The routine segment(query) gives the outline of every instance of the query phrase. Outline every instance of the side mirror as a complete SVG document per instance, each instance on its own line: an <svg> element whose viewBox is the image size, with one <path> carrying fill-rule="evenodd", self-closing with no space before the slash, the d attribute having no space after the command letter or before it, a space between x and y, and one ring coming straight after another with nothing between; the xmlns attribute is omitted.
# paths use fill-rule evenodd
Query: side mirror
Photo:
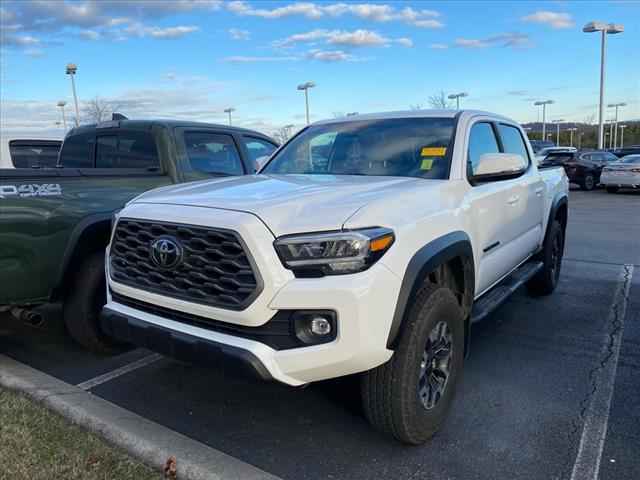
<svg viewBox="0 0 640 480"><path fill-rule="evenodd" d="M473 170L473 180L478 181L485 181L512 178L521 174L527 169L527 163L521 155L506 153L491 153L481 155L478 162Z"/></svg>
<svg viewBox="0 0 640 480"><path fill-rule="evenodd" d="M270 156L266 155L265 156L261 156L257 158L256 157L254 169L255 168L256 173L260 171L264 166L267 162L269 160Z"/></svg>

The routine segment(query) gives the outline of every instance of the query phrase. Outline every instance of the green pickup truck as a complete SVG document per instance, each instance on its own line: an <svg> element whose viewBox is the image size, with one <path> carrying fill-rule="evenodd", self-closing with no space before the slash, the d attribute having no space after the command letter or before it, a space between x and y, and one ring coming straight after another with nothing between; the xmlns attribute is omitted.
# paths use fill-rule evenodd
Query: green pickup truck
<svg viewBox="0 0 640 480"><path fill-rule="evenodd" d="M70 335L83 346L98 352L108 352L118 347L99 331L97 317L105 301L104 251L109 239L112 215L130 200L147 190L168 184L194 181L219 176L253 174L259 158L271 154L277 147L276 141L262 134L245 129L201 123L155 120L116 120L72 129L65 138L56 168L38 169L0 169L0 312L9 312L20 319L33 324L43 322L51 304L62 304L65 324Z"/></svg>

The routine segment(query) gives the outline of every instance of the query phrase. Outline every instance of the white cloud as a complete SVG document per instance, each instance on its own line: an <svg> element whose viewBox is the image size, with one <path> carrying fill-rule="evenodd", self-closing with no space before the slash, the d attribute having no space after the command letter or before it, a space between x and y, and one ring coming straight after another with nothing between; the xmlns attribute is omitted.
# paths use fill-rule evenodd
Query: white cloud
<svg viewBox="0 0 640 480"><path fill-rule="evenodd" d="M307 58L320 61L327 62L355 61L356 59L354 56L348 53L341 50L326 51L322 50L313 50L307 53Z"/></svg>
<svg viewBox="0 0 640 480"><path fill-rule="evenodd" d="M405 47L409 48L414 46L413 42L411 39L404 37L394 40L396 41L394 42Z"/></svg>
<svg viewBox="0 0 640 480"><path fill-rule="evenodd" d="M147 26L139 23L135 23L126 27L123 31L125 35L131 35L139 37L151 37L161 39L179 38L191 33L198 31L200 27L194 26L179 26L169 27Z"/></svg>
<svg viewBox="0 0 640 480"><path fill-rule="evenodd" d="M466 48L481 48L500 47L523 48L532 46L528 35L521 33L511 32L496 35L483 39L477 39L457 38L454 43L455 46Z"/></svg>
<svg viewBox="0 0 640 480"><path fill-rule="evenodd" d="M93 41L97 40L101 38L101 34L98 32L94 30L87 29L80 32L79 35L84 39Z"/></svg>
<svg viewBox="0 0 640 480"><path fill-rule="evenodd" d="M254 8L244 1L232 1L226 5L228 10L239 15L248 16L254 16L272 19L295 15L301 15L313 19L321 18L324 14L321 7L314 4L305 2L292 4L287 6L270 9Z"/></svg>
<svg viewBox="0 0 640 480"><path fill-rule="evenodd" d="M250 32L246 30L232 28L228 30L228 32L233 40L249 40L250 36Z"/></svg>
<svg viewBox="0 0 640 480"><path fill-rule="evenodd" d="M412 40L405 37L394 39L387 38L373 31L362 29L351 31L333 30L317 29L311 31L292 35L282 40L277 41L272 44L276 47L291 47L299 43L314 43L322 40L325 44L330 45L354 48L357 47L372 47L387 46L394 43L407 47L413 46Z"/></svg>
<svg viewBox="0 0 640 480"><path fill-rule="evenodd" d="M352 32L338 32L332 35L327 39L327 43L334 45L351 46L355 47L360 46L378 46L386 44L390 41L389 40L375 32L359 29Z"/></svg>
<svg viewBox="0 0 640 480"><path fill-rule="evenodd" d="M30 47L37 46L41 44L41 40L37 38L30 35L7 35L2 37L2 44L5 46L26 47Z"/></svg>
<svg viewBox="0 0 640 480"><path fill-rule="evenodd" d="M446 44L440 43L434 43L430 44L429 48L434 49L447 49L450 47Z"/></svg>
<svg viewBox="0 0 640 480"><path fill-rule="evenodd" d="M281 62L294 61L299 60L299 57L291 56L262 56L264 57L256 56L232 56L228 57L224 57L223 61L233 63L249 63L272 62Z"/></svg>
<svg viewBox="0 0 640 480"><path fill-rule="evenodd" d="M426 19L422 20L417 20L411 24L417 27L424 28L430 28L432 29L441 28L445 27L443 23L437 20L433 19Z"/></svg>
<svg viewBox="0 0 640 480"><path fill-rule="evenodd" d="M522 17L522 20L526 22L538 23L547 25L555 29L572 28L575 24L571 15L567 13L563 13L547 11L537 11L529 15Z"/></svg>
<svg viewBox="0 0 640 480"><path fill-rule="evenodd" d="M483 40L475 39L457 38L455 41L455 45L460 47L469 48L487 48L491 46L489 43Z"/></svg>
<svg viewBox="0 0 640 480"><path fill-rule="evenodd" d="M267 19L277 19L290 16L302 16L314 20L329 16L336 17L346 15L351 15L363 19L376 22L382 22L399 21L422 28L439 28L444 25L433 18L440 16L439 12L432 10L415 10L410 7L406 7L400 10L391 4L353 3L330 3L296 2L285 6L273 8L254 8L249 2L243 1L233 1L226 4L226 8L237 15L261 17Z"/></svg>

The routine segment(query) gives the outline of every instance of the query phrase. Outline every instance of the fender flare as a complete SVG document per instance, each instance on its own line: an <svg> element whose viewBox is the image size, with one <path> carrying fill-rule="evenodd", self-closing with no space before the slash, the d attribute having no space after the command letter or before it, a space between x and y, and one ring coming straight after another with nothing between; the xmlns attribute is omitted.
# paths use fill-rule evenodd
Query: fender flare
<svg viewBox="0 0 640 480"><path fill-rule="evenodd" d="M85 217L75 225L69 237L55 281L50 296L53 297L55 293L63 284L67 275L68 270L73 260L82 237L89 229L100 224L108 223L110 224L112 216L112 212L104 213L93 214Z"/></svg>
<svg viewBox="0 0 640 480"><path fill-rule="evenodd" d="M463 258L465 292L464 297L467 301L469 310L473 301L475 286L475 272L473 250L471 242L467 234L462 231L454 231L430 242L418 250L408 263L401 285L387 342L387 348L393 349L406 317L411 300L416 294L425 277L437 267L457 257Z"/></svg>
<svg viewBox="0 0 640 480"><path fill-rule="evenodd" d="M568 196L566 192L558 192L555 196L551 204L546 228L545 237L545 242L551 223L556 216L559 209L563 206L567 206L567 216L568 214ZM566 221L562 228L566 230Z"/></svg>

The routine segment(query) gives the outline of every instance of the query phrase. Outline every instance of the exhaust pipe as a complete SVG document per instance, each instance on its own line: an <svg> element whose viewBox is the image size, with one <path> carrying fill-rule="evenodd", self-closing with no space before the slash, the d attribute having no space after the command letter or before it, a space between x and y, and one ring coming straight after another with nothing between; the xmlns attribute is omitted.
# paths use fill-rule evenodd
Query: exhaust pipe
<svg viewBox="0 0 640 480"><path fill-rule="evenodd" d="M36 311L23 308L16 307L11 310L11 314L17 319L22 322L30 326L35 327L40 327L44 322L44 318L42 314Z"/></svg>

